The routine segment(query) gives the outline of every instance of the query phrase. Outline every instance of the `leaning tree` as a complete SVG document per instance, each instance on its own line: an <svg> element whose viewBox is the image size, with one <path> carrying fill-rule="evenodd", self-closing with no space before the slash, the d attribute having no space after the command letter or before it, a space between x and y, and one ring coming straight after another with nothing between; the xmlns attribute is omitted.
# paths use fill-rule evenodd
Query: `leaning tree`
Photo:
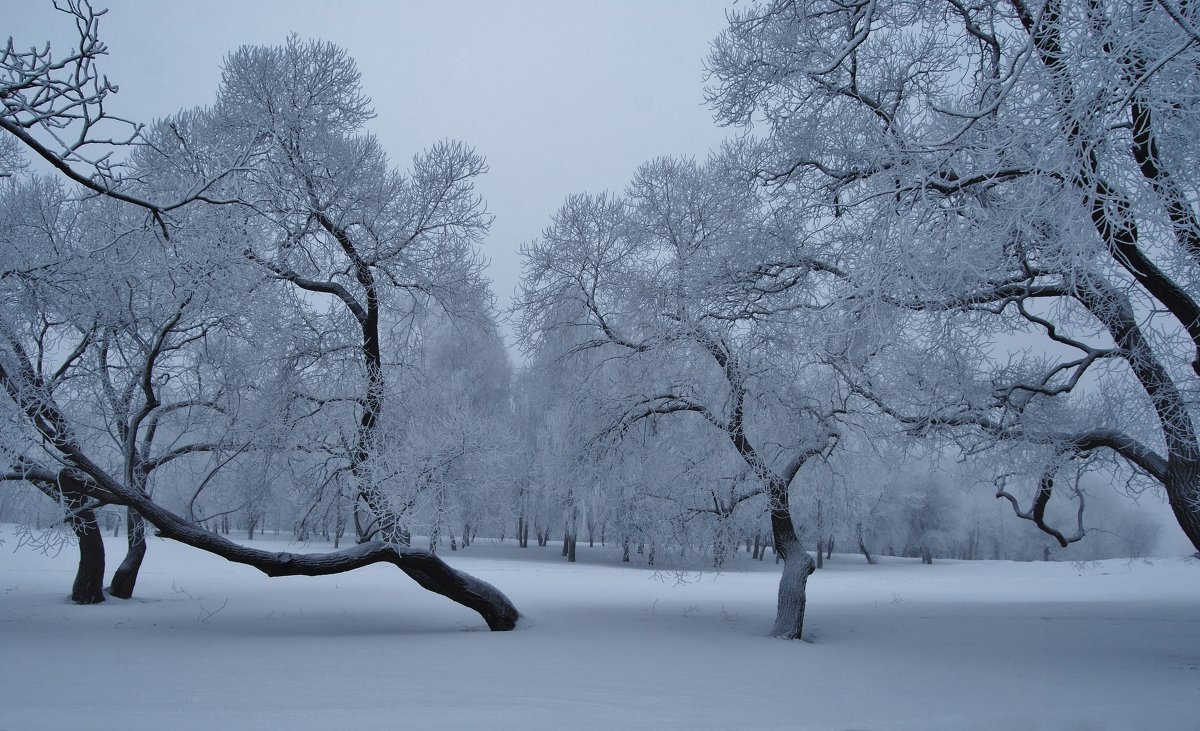
<svg viewBox="0 0 1200 731"><path fill-rule="evenodd" d="M519 615L506 597L490 585L454 570L428 551L408 547L391 532L374 533L354 548L327 554L276 553L246 548L206 531L156 499L144 484L149 472L165 463L153 440L161 433L172 462L205 452L245 450L211 442L214 423L234 413L213 394L189 394L186 385L206 379L223 364L187 356L188 345L216 348L216 335L254 345L253 329L241 328L220 303L255 302L257 287L289 287L301 292L292 302L326 339L308 355L361 389L326 399L307 393L293 393L333 420L351 418L355 424L341 448L342 469L354 477L361 498L386 526L389 514L370 478L377 424L386 404L381 326L390 308L433 296L451 303L457 290L478 284L476 245L488 221L470 183L484 168L476 153L458 143L441 143L416 159L410 175L391 170L376 141L359 130L371 113L352 60L335 46L291 40L280 48L245 48L230 57L218 104L172 117L124 141L134 145L124 176L114 175L105 158L81 154L104 147L92 124L113 88L93 70L96 57L103 54L91 8L73 2L66 10L78 20L81 53L56 60L45 52L5 54L4 131L105 202L149 210L155 223L130 222L97 203L87 208L89 236L80 236L73 220L42 224L38 234L61 247L31 245L28 226L3 225L12 265L0 273L5 305L30 316L6 321L0 340L0 383L7 394L6 411L22 428L5 432L6 479L29 482L59 495L71 514L89 520L89 510L104 504L127 505L163 535L274 575L331 574L382 561L393 563L425 587L479 611L492 629L512 629ZM134 271L142 262L131 262L119 308L102 296L109 277L88 278L89 259L136 238L169 265ZM248 307L236 316L254 315L277 327L293 318L277 309ZM91 437L98 421L109 425L123 449L104 449ZM225 261L240 274L231 277L204 262ZM60 148L45 139L61 140L64 128L77 135ZM188 426L168 428L168 417Z"/></svg>

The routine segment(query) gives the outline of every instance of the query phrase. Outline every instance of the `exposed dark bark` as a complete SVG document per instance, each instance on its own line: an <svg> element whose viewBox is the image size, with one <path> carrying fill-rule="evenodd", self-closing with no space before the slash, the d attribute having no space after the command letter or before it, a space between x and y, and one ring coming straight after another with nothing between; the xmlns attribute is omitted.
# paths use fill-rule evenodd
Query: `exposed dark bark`
<svg viewBox="0 0 1200 731"><path fill-rule="evenodd" d="M431 552L409 547L403 549L377 542L369 542L336 553L316 554L273 553L248 549L238 550L205 548L228 560L253 566L269 576L316 576L340 573L383 561L395 565L427 590L440 594L478 612L493 631L513 630L520 615L505 596L491 585L452 568ZM164 530L168 537L180 539ZM230 543L236 549L243 548Z"/></svg>
<svg viewBox="0 0 1200 731"><path fill-rule="evenodd" d="M1178 523L1194 546L1200 551L1200 443L1195 425L1182 394L1143 333L1127 298L1106 282L1096 277L1082 276L1075 289L1077 298L1108 330L1115 343L1123 350L1128 365L1150 399L1162 431L1167 453L1164 471L1161 457L1134 462L1161 480ZM1132 461L1138 455L1131 456L1118 444L1118 452Z"/></svg>
<svg viewBox="0 0 1200 731"><path fill-rule="evenodd" d="M79 557L76 576L72 587L71 600L78 604L94 604L104 602L103 580L105 563L104 547L100 528L96 516L95 509L101 501L108 501L90 489L90 483L67 474L56 473L32 464L19 460L13 471L2 475L4 480L25 480L63 507L65 514L63 520L70 525L78 541ZM41 530L40 511L37 515L36 529Z"/></svg>
<svg viewBox="0 0 1200 731"><path fill-rule="evenodd" d="M1170 505L1180 526L1196 548L1200 552L1200 458L1191 455L1181 454L1168 461L1166 488Z"/></svg>
<svg viewBox="0 0 1200 731"><path fill-rule="evenodd" d="M165 537L214 554L233 562L252 566L270 576L314 576L336 574L384 561L395 565L425 589L444 596L479 613L491 630L498 631L514 629L520 615L505 595L488 583L452 568L430 551L375 542L366 542L338 552L318 554L296 554L284 552L270 552L242 546L196 526L156 504L143 494L121 486L82 454L70 449L83 471L104 489L126 500Z"/></svg>
<svg viewBox="0 0 1200 731"><path fill-rule="evenodd" d="M804 461L800 460L789 467L787 479L774 478L769 481L768 488L773 544L777 560L782 559L784 566L779 585L776 621L770 635L785 639L801 639L806 605L806 589L808 577L815 571L815 562L801 546L791 518L788 491L788 484Z"/></svg>
<svg viewBox="0 0 1200 731"><path fill-rule="evenodd" d="M76 576L72 587L71 600L77 604L93 604L105 602L103 583L105 567L105 556L102 536L91 501L85 496L77 492L67 492L64 484L64 496L68 513L67 518L77 539L80 556Z"/></svg>
<svg viewBox="0 0 1200 731"><path fill-rule="evenodd" d="M1040 15L1032 12L1021 3L1016 3L1019 18L1029 34L1042 64L1051 72L1058 85L1056 105L1061 114L1059 123L1070 149L1077 151L1078 158L1072 181L1084 195L1086 206L1090 209L1093 226L1108 248L1114 261L1121 266L1171 313L1189 335L1196 350L1192 365L1195 372L1200 376L1200 305L1193 296L1159 268L1143 250L1137 221L1130 213L1132 206L1130 199L1104 181L1095 145L1088 139L1084 119L1074 111L1078 94L1071 81L1075 77L1063 51L1062 30L1063 17L1057 3L1048 3ZM1191 221L1178 220L1171 210L1170 180L1157 164L1157 151L1149 109L1141 105L1138 94L1130 98L1134 140L1134 157L1147 180L1163 198L1176 235L1182 235L1181 245L1188 249Z"/></svg>
<svg viewBox="0 0 1200 731"><path fill-rule="evenodd" d="M856 536L859 550L864 556L869 564L873 565L875 561L868 549L865 543L862 522L856 524Z"/></svg>
<svg viewBox="0 0 1200 731"><path fill-rule="evenodd" d="M140 569L144 559L147 547L145 537L145 522L135 509L127 508L127 552L122 562L114 573L109 591L112 596L123 599L128 599L132 597Z"/></svg>
<svg viewBox="0 0 1200 731"><path fill-rule="evenodd" d="M36 376L26 364L18 364L19 372L15 374L0 361L0 383L46 441L74 468L61 471L53 480L60 484L77 485L80 494L103 502L124 505L135 510L164 536L235 562L252 566L271 576L336 574L378 562L391 562L428 590L445 596L478 612L492 630L512 630L520 615L508 599L490 584L455 570L427 551L372 542L334 553L320 554L272 553L235 544L224 537L207 532L154 502L141 490L116 480L87 455L75 438L69 423L51 396L38 388ZM19 478L37 482L30 470L23 470Z"/></svg>

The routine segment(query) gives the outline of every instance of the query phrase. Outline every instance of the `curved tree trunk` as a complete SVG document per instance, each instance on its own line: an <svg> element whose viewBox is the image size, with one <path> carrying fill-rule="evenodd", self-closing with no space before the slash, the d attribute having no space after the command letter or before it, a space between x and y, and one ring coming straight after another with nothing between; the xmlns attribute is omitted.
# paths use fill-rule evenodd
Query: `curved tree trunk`
<svg viewBox="0 0 1200 731"><path fill-rule="evenodd" d="M782 558L784 565L778 592L776 621L770 635L784 639L801 639L806 606L806 591L808 577L815 571L816 565L812 557L802 548L791 519L787 483L773 478L769 484L769 494L771 509L771 522L774 548L777 558Z"/></svg>
<svg viewBox="0 0 1200 731"><path fill-rule="evenodd" d="M496 631L513 630L521 615L504 594L488 583L452 568L430 551L375 542L367 542L336 552L320 554L296 554L285 552L272 552L241 546L219 535L208 532L155 503L145 494L127 487L114 480L71 443L61 440L64 449L94 483L97 490L128 504L165 537L214 554L233 562L251 566L270 576L312 576L336 574L380 562L392 563L427 590L440 594L479 613L490 629Z"/></svg>
<svg viewBox="0 0 1200 731"><path fill-rule="evenodd" d="M431 551L376 542L362 543L341 551L319 554L276 553L243 547L199 530L198 534L178 532L171 526L159 526L164 536L213 553L233 562L249 565L272 577L287 576L315 576L337 574L381 562L392 563L427 590L444 596L479 613L492 631L514 630L520 614L503 593L488 583L452 568Z"/></svg>
<svg viewBox="0 0 1200 731"><path fill-rule="evenodd" d="M105 555L101 531L93 508L85 507L89 501L84 495L77 493L66 493L68 513L67 517L78 540L80 556L77 572L72 588L71 600L77 604L94 604L104 602L103 580L105 568Z"/></svg>
<svg viewBox="0 0 1200 731"><path fill-rule="evenodd" d="M1181 528L1195 547L1200 551L1200 438L1185 400L1170 373L1156 355L1148 339L1141 329L1128 297L1109 283L1097 277L1080 277L1076 287L1076 297L1108 330L1115 343L1126 352L1128 365L1148 396L1155 411L1166 447L1165 465L1159 464L1161 457L1156 457L1153 464L1132 460L1138 466L1155 475L1164 486L1173 512Z"/></svg>
<svg viewBox="0 0 1200 731"><path fill-rule="evenodd" d="M335 574L384 561L394 564L424 588L447 597L479 613L492 630L514 630L520 614L504 594L489 584L452 568L428 551L373 542L361 544L351 549L325 554L276 553L244 547L223 537L203 530L156 503L134 485L117 480L95 462L75 439L68 420L50 394L34 399L28 397L31 379L16 378L0 362L0 383L43 436L73 468L64 469L56 475L35 475L28 469L21 479L56 482L60 485L79 485L73 492L132 509L167 537L235 562L252 566L271 576Z"/></svg>
<svg viewBox="0 0 1200 731"><path fill-rule="evenodd" d="M775 543L783 558L784 568L779 583L776 620L770 635L784 639L801 639L806 605L806 588L808 577L815 571L815 562L802 547L799 541L788 543Z"/></svg>
<svg viewBox="0 0 1200 731"><path fill-rule="evenodd" d="M132 597L140 569L146 553L145 522L141 515L132 508L127 508L127 552L122 562L114 573L109 591L112 596L123 599L128 599Z"/></svg>

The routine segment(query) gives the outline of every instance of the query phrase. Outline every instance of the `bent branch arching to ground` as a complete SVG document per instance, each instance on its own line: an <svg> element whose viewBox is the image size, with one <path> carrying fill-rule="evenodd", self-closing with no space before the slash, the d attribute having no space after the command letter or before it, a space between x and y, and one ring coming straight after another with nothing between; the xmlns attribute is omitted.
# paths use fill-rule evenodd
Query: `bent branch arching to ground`
<svg viewBox="0 0 1200 731"><path fill-rule="evenodd" d="M341 573L384 561L396 566L425 589L446 597L479 613L492 631L514 630L520 614L505 595L489 583L455 569L428 550L397 546L380 542L368 542L335 552L310 554L268 551L246 547L192 525L139 493L126 490L88 461L80 459L80 469L86 477L72 473L73 480L95 482L106 492L118 495L154 526L163 536L219 556L229 561L251 566L270 576L317 576Z"/></svg>

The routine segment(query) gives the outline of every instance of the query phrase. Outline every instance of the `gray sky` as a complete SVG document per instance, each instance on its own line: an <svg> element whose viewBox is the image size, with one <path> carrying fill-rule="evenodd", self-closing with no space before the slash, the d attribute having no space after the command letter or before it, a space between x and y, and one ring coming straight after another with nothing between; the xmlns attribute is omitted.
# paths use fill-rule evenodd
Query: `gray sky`
<svg viewBox="0 0 1200 731"><path fill-rule="evenodd" d="M623 188L639 163L658 155L704 155L730 132L716 126L702 100L702 66L710 40L723 28L729 0L551 0L424 2L245 1L93 0L95 8L108 7L99 31L111 51L100 67L121 89L109 110L133 120L145 121L214 100L224 54L243 44L279 44L293 31L304 37L318 37L345 47L357 61L379 117L370 124L398 167L406 167L413 153L443 138L463 140L488 158L490 171L478 188L496 219L484 251L492 263L490 271L501 306L506 306L519 278L518 245L537 236L568 193ZM25 46L50 40L59 48L74 34L68 17L52 10L50 0L10 0L0 15L0 33Z"/></svg>

